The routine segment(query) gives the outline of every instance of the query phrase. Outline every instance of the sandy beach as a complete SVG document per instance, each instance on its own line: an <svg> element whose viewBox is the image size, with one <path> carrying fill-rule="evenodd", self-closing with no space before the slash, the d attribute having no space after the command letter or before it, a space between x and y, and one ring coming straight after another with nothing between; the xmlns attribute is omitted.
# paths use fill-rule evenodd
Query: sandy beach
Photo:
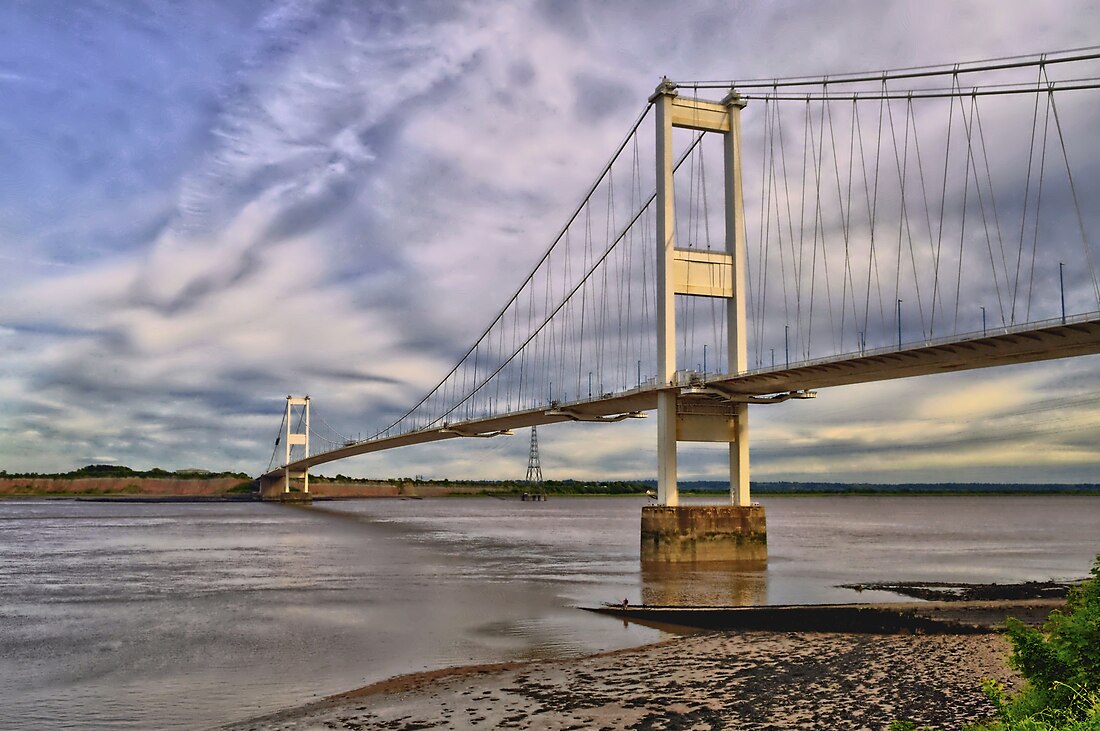
<svg viewBox="0 0 1100 731"><path fill-rule="evenodd" d="M995 678L1012 686L1020 680L1004 663L1009 644L1001 634L886 635L831 633L726 632L691 635L640 648L569 660L467 667L399 677L302 707L224 727L233 731L303 731L307 729L755 729L885 729L892 719L907 719L938 728L953 728L991 715L992 709L979 691L982 678Z"/></svg>

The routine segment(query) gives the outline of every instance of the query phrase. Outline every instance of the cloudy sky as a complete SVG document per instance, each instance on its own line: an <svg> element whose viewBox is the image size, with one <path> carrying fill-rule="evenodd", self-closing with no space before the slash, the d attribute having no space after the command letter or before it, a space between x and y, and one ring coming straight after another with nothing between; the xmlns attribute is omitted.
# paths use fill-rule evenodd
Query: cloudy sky
<svg viewBox="0 0 1100 731"><path fill-rule="evenodd" d="M137 467L235 469L257 474L267 466L286 395L309 393L318 414L346 435L370 434L396 408L416 402L476 337L549 242L660 79L750 78L889 68L1082 47L1095 43L1100 11L1093 3L975 2L397 2L341 0L147 2L8 0L0 8L0 469L60 472L97 461ZM754 478L874 481L1100 481L1100 361L1085 359L832 390L815 400L753 409ZM539 432L547 477L648 477L655 472L652 422L561 426ZM363 476L518 477L526 471L527 438L464 440L361 457L321 470ZM684 445L682 477L717 477L726 461L721 448Z"/></svg>

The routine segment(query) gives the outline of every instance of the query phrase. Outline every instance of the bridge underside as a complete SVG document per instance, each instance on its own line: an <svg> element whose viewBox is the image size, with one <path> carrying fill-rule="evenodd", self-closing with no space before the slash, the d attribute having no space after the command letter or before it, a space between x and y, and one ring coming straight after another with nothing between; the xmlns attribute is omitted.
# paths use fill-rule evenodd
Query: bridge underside
<svg viewBox="0 0 1100 731"><path fill-rule="evenodd" d="M719 375L667 387L646 386L606 397L552 405L499 416L468 420L393 436L359 442L309 457L288 465L292 473L353 456L458 437L488 436L520 428L573 421L605 421L655 409L660 390L678 390L681 400L749 400L789 392L1033 362L1100 353L1100 313L1076 321L1034 327L891 350L847 354L791 366L756 371L741 375ZM260 477L263 483L280 477L286 468L281 467Z"/></svg>

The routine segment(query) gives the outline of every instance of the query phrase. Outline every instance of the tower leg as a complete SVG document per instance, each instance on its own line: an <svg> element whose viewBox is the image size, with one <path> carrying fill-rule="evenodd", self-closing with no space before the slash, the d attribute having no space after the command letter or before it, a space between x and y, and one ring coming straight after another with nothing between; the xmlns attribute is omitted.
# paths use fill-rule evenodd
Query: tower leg
<svg viewBox="0 0 1100 731"><path fill-rule="evenodd" d="M730 470L730 491L731 503L736 506L747 506L751 504L750 489L748 404L737 404L735 408L736 440L729 444Z"/></svg>
<svg viewBox="0 0 1100 731"><path fill-rule="evenodd" d="M678 506L676 431L676 393L663 391L658 393L658 407L657 411L658 421L657 457L658 469L658 503L667 506Z"/></svg>

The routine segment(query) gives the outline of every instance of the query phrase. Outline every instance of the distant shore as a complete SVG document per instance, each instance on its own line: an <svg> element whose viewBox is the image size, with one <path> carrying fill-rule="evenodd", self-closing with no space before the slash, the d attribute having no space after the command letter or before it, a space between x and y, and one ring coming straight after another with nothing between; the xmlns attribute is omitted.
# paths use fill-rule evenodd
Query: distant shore
<svg viewBox="0 0 1100 731"><path fill-rule="evenodd" d="M62 475L0 475L0 499L80 499L205 501L223 499L239 500L258 499L255 483L246 476L184 476L167 473L163 476L75 476L71 473ZM357 480L311 476L310 491L315 500L341 500L367 498L407 498L477 496L518 499L525 491L554 497L641 497L653 488L644 482L589 482L568 480L534 484L517 481L462 481L401 479L379 480ZM1045 485L973 484L968 483L876 485L832 483L755 483L752 494L765 497L846 496L879 496L1084 495L1100 496L1100 485L1049 484ZM718 498L726 493L709 487L710 483L681 483L681 495Z"/></svg>
<svg viewBox="0 0 1100 731"><path fill-rule="evenodd" d="M943 634L736 631L695 634L641 647L574 659L479 665L400 676L301 707L225 726L226 731L287 731L320 728L370 729L471 728L550 729L707 728L727 726L743 729L884 728L893 720L913 720L919 725L954 728L989 717L994 711L979 689L982 679L993 678L1013 687L1021 678L1005 664L1009 644L1001 633ZM1016 602L987 603L986 620L999 622L1022 607Z"/></svg>
<svg viewBox="0 0 1100 731"><path fill-rule="evenodd" d="M182 477L80 477L76 478L55 476L43 477L20 477L0 476L0 499L13 498L128 499L213 498L241 497L248 499L252 489L241 487L242 483L250 484L238 477L190 478Z"/></svg>

